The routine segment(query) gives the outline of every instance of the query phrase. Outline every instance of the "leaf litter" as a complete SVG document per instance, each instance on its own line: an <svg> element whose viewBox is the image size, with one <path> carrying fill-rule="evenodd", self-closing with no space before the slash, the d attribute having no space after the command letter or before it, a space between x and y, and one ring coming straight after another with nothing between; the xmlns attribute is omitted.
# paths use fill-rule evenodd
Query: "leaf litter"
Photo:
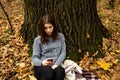
<svg viewBox="0 0 120 80"><path fill-rule="evenodd" d="M36 79L33 75L33 65L31 62L31 56L28 55L28 49L29 51L28 44L26 44L21 36L19 36L19 31L24 20L24 11L23 9L24 5L23 0L8 0L8 2L5 0L1 0L1 1L3 4L10 17L10 19L12 23L14 31L15 34L13 35L10 34L10 30L8 22L3 13L1 9L0 10L0 80L36 80ZM92 72L97 75L103 80L119 80L120 73L120 50L119 43L117 46L117 40L120 40L118 37L119 37L120 33L118 32L112 34L112 39L107 39L103 38L103 52L105 56L104 58L95 59L88 57L89 55L89 53L86 54L83 59L79 62L79 66L88 71ZM106 19L102 20L105 25L108 26L110 21L109 20L105 20L108 22L106 23L103 21ZM118 24L118 21L114 21L115 23L117 22ZM95 54L96 55L98 52L95 53ZM8 6L9 4L9 8Z"/></svg>

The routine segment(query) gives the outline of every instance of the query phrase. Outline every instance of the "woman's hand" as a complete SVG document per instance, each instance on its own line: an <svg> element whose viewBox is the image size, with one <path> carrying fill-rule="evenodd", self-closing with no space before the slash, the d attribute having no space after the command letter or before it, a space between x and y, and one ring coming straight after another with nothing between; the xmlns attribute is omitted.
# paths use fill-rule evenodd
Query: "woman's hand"
<svg viewBox="0 0 120 80"><path fill-rule="evenodd" d="M49 61L46 59L42 61L42 66L51 66L55 63L53 61Z"/></svg>

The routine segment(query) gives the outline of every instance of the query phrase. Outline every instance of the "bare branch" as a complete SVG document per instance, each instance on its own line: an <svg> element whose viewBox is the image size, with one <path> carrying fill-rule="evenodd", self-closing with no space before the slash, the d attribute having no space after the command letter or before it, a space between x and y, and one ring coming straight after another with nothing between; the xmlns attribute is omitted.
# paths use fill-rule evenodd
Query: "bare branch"
<svg viewBox="0 0 120 80"><path fill-rule="evenodd" d="M12 25L8 15L3 6L0 0L0 5L3 11L6 16L10 26L11 34L13 33Z"/></svg>

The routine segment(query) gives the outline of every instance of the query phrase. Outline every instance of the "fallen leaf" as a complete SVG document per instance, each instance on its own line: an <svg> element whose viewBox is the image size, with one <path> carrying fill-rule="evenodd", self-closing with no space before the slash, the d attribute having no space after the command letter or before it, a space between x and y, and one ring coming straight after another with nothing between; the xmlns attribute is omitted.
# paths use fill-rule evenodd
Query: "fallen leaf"
<svg viewBox="0 0 120 80"><path fill-rule="evenodd" d="M111 64L101 59L95 62L99 65L99 66L105 70L108 70L111 66Z"/></svg>
<svg viewBox="0 0 120 80"><path fill-rule="evenodd" d="M118 59L114 60L116 59L112 59L112 62L115 64L117 64L119 60Z"/></svg>
<svg viewBox="0 0 120 80"><path fill-rule="evenodd" d="M115 52L120 53L120 50L115 50Z"/></svg>
<svg viewBox="0 0 120 80"><path fill-rule="evenodd" d="M117 54L114 52L110 52L110 54L115 55L113 54Z"/></svg>
<svg viewBox="0 0 120 80"><path fill-rule="evenodd" d="M25 63L22 62L20 63L15 64L21 68L24 68L25 67Z"/></svg>
<svg viewBox="0 0 120 80"><path fill-rule="evenodd" d="M29 75L29 79L32 80L38 80L33 76Z"/></svg>

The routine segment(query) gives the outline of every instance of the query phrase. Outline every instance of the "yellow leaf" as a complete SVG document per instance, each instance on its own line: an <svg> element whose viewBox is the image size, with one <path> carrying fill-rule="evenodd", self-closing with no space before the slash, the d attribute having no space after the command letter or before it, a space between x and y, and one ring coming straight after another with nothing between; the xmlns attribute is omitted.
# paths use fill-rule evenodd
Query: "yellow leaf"
<svg viewBox="0 0 120 80"><path fill-rule="evenodd" d="M118 59L114 60L114 59L111 61L115 64L117 64L119 60Z"/></svg>
<svg viewBox="0 0 120 80"><path fill-rule="evenodd" d="M108 24L109 22L108 18L105 22L106 23Z"/></svg>
<svg viewBox="0 0 120 80"><path fill-rule="evenodd" d="M0 80L3 80L2 77L3 76L0 76Z"/></svg>
<svg viewBox="0 0 120 80"><path fill-rule="evenodd" d="M22 62L20 63L15 64L21 68L24 68L25 67L25 63Z"/></svg>
<svg viewBox="0 0 120 80"><path fill-rule="evenodd" d="M9 61L12 65L14 61L13 59L9 59Z"/></svg>
<svg viewBox="0 0 120 80"><path fill-rule="evenodd" d="M21 74L23 75L19 75L18 78L20 80L26 80L24 78L28 75L26 74Z"/></svg>
<svg viewBox="0 0 120 80"><path fill-rule="evenodd" d="M101 75L101 79L105 79L105 75Z"/></svg>
<svg viewBox="0 0 120 80"><path fill-rule="evenodd" d="M115 50L115 52L120 53L120 50Z"/></svg>
<svg viewBox="0 0 120 80"><path fill-rule="evenodd" d="M116 53L114 52L110 52L110 54L114 55Z"/></svg>
<svg viewBox="0 0 120 80"><path fill-rule="evenodd" d="M111 64L104 61L104 60L101 59L95 62L99 65L99 66L105 70L108 70L111 66Z"/></svg>
<svg viewBox="0 0 120 80"><path fill-rule="evenodd" d="M29 79L32 80L38 80L33 76L29 75Z"/></svg>

